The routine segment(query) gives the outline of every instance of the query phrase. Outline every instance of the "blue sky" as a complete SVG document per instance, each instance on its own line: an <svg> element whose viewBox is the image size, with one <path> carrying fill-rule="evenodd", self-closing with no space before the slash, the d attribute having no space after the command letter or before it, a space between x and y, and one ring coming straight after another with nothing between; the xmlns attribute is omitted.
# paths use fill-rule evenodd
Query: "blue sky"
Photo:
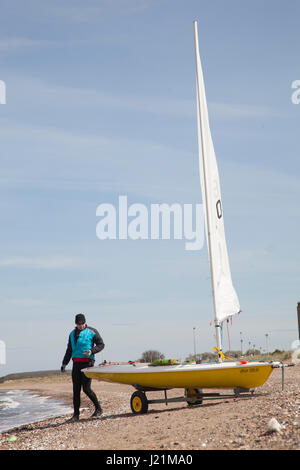
<svg viewBox="0 0 300 470"><path fill-rule="evenodd" d="M0 369L0 375L12 372L56 368L60 365L76 313L85 312L89 324L100 331L106 344L103 356L108 360L135 360L147 349L158 349L168 357L184 359L193 349L193 330L196 326L197 351L212 350L214 345L213 308L206 246L200 251L186 252L183 240L99 240L96 236L96 207L103 202L116 204L120 195L127 195L129 203L200 203L201 195L198 172L193 21L198 20L199 40L212 132L221 180L225 226L233 281L243 310L230 327L231 348L239 349L241 330L245 346L250 342L265 349L265 333L269 334L271 348L289 349L297 337L296 306L300 296L299 211L300 187L299 138L300 106L292 103L292 82L300 78L298 54L300 11L299 2L222 0L202 1L154 0L72 1L2 0L0 21L0 80L6 81L6 105L0 105L1 170L0 175L0 242L1 322L0 337L7 345L7 364ZM224 330L224 349L229 345Z"/></svg>

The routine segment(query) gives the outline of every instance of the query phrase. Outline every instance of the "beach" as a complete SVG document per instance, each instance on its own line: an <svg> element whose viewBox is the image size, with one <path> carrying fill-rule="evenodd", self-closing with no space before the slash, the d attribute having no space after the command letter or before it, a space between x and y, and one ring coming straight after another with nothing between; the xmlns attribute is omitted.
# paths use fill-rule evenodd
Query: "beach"
<svg viewBox="0 0 300 470"><path fill-rule="evenodd" d="M9 430L0 434L0 450L127 450L230 450L268 450L300 450L300 364L293 367L286 367L284 371L284 390L282 391L282 369L275 369L269 379L252 397L206 400L200 405L189 407L185 402L150 404L148 414L134 415L130 408L130 398L134 390L131 386L92 381L92 387L100 400L103 411L102 417L95 419L90 418L94 408L82 392L80 421L73 423L66 422L72 415L62 415ZM27 390L39 395L62 400L68 405L72 405L72 383L70 375L63 374L46 377L39 377L8 380L0 384L0 390ZM273 430L267 425L273 417L281 425L279 430ZM183 396L183 390L174 389L167 392L168 397ZM148 399L163 398L163 392L152 392L148 394ZM11 436L16 436L16 440L9 442Z"/></svg>

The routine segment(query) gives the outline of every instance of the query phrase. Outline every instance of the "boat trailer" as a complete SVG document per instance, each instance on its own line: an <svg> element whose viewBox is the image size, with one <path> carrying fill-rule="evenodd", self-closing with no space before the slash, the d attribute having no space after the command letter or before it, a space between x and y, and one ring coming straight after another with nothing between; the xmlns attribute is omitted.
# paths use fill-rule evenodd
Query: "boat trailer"
<svg viewBox="0 0 300 470"><path fill-rule="evenodd" d="M226 399L251 398L266 395L266 392L258 393L253 389L249 389L238 387L233 389L233 393L227 394L216 392L211 392L205 393L199 388L184 388L184 396L174 397L167 398L167 392L171 388L160 388L144 387L134 383L133 386L136 390L132 395L130 401L131 410L135 414L143 414L147 413L149 404L159 403L163 403L167 406L169 403L182 402L186 402L190 407L200 405L202 404L204 400L219 400ZM284 371L285 367L295 366L292 364L285 364L277 362L272 365L273 368L282 368L282 383L281 388L284 392ZM152 392L156 392L159 391L164 391L164 398L158 399L148 399L145 393Z"/></svg>
<svg viewBox="0 0 300 470"><path fill-rule="evenodd" d="M174 397L167 397L167 391L171 389L163 388L142 387L136 384L132 384L136 390L132 395L130 401L131 410L135 414L140 414L147 413L149 404L159 403L163 403L167 406L169 403L182 402L186 402L190 407L202 404L204 400L215 400L235 398L248 398L254 396L255 389L246 389L237 387L233 390L233 394L223 394L215 392L204 393L200 388L184 388L184 396ZM145 392L156 392L159 391L164 391L164 398L158 399L148 399ZM255 396L265 395L263 394L255 394Z"/></svg>

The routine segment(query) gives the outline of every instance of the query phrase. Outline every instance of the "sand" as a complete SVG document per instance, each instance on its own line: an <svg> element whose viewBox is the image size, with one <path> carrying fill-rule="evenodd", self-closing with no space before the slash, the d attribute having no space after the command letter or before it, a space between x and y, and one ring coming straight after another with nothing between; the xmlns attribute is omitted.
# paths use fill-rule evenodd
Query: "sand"
<svg viewBox="0 0 300 470"><path fill-rule="evenodd" d="M82 410L79 422L70 424L66 421L71 415L53 418L11 430L0 434L0 450L76 450L80 449L93 450L109 449L120 450L213 450L217 449L246 450L268 449L273 450L300 450L300 364L285 368L285 386L283 392L281 369L275 369L267 383L258 389L252 397L223 399L205 401L200 405L190 407L184 402L164 404L150 404L148 414L134 415L130 408L130 398L134 390L131 386L92 381L92 388L97 394L103 409L103 415L97 419L90 418L94 408L82 392ZM71 405L72 401L72 386L71 377L63 374L58 376L6 381L0 385L0 390L17 389L31 390L40 394L62 399ZM267 426L272 417L280 424L280 431L273 431ZM168 396L183 396L183 390L168 390ZM150 392L148 398L163 398L163 392ZM7 442L12 435L17 436L17 441Z"/></svg>

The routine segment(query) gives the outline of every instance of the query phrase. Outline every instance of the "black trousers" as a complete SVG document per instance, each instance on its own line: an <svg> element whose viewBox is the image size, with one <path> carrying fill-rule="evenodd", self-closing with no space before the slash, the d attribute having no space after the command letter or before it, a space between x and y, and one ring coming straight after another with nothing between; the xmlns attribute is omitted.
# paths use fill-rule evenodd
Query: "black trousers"
<svg viewBox="0 0 300 470"><path fill-rule="evenodd" d="M84 393L88 396L93 403L96 409L100 409L100 405L96 395L91 388L91 379L85 376L85 375L81 370L90 366L87 364L89 363L75 362L73 364L72 372L73 392L73 396L74 414L79 415L80 404L80 400L81 388L83 388Z"/></svg>

